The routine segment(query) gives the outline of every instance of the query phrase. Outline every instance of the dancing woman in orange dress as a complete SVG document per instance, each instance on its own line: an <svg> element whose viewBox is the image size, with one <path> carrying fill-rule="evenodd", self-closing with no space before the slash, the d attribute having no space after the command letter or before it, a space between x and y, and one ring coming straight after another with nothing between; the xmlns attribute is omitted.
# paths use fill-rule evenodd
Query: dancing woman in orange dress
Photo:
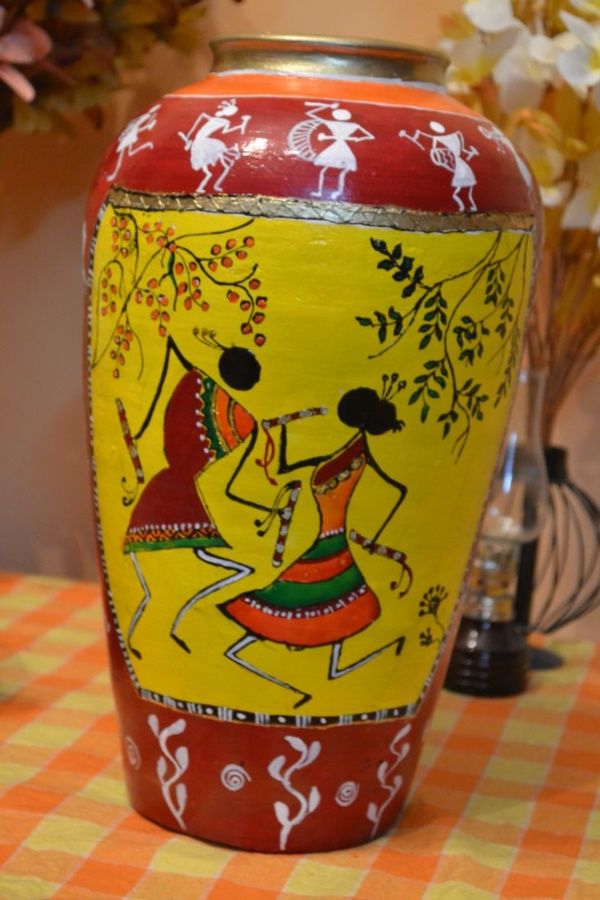
<svg viewBox="0 0 600 900"><path fill-rule="evenodd" d="M397 560L410 578L410 570L404 561L404 555L377 544L379 536L395 515L406 495L407 487L383 471L372 456L367 437L400 430L404 424L397 419L394 405L370 388L359 388L345 393L338 406L338 415L342 422L357 430L339 450L329 456L319 456L291 463L287 461L287 425L282 426L279 469L281 475L305 466L313 466L310 487L319 512L319 532L312 546L274 581L265 587L241 594L221 606L222 611L245 629L246 634L226 651L226 657L257 675L300 695L295 709L312 698L308 693L258 668L239 655L245 648L259 640L269 640L296 648L332 645L328 678L335 679L354 671L394 645L397 655L402 649L405 637L399 636L352 663L340 667L340 657L344 640L366 629L380 615L380 603L375 593L367 584L351 552L349 539L372 551L376 550ZM369 465L384 481L398 490L399 496L389 513L370 541L346 531L347 511L355 489Z"/></svg>

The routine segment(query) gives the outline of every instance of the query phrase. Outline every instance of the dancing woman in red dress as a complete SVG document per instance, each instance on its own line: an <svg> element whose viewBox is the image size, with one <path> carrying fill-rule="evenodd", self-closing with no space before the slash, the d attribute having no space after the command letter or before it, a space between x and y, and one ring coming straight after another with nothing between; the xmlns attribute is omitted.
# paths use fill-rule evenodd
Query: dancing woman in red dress
<svg viewBox="0 0 600 900"><path fill-rule="evenodd" d="M229 547L212 516L196 484L199 474L245 441L249 444L227 486L226 495L262 512L271 512L270 507L235 496L231 486L257 439L256 421L247 411L210 377L190 364L170 339L159 384L146 418L135 435L130 435L122 404L119 410L125 434L140 480L143 475L135 447L150 423L166 378L170 355L175 354L185 371L167 403L163 426L166 466L147 483L133 509L124 541L124 552L129 554L144 593L128 624L127 645L136 657L141 658L141 652L131 644L133 635L151 597L138 557L139 553L164 549L191 548L200 561L234 572L189 597L179 610L171 626L170 635L184 650L190 650L176 632L184 616L203 597L250 574L254 570L238 561L213 554L212 549ZM233 389L250 390L260 379L260 365L252 353L242 348L223 348L219 361L219 373L226 384Z"/></svg>

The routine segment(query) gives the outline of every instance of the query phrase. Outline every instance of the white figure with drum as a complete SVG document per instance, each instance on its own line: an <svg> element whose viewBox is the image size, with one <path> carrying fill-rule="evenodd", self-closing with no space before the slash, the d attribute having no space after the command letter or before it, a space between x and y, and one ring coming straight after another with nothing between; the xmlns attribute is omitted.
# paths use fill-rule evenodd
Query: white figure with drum
<svg viewBox="0 0 600 900"><path fill-rule="evenodd" d="M351 111L345 108L341 108L337 102L325 103L306 101L307 117L292 128L288 135L288 149L290 153L312 163L320 169L317 189L311 193L315 197L322 197L325 186L325 175L331 169L338 171L336 188L331 195L332 199L338 199L343 193L347 174L358 170L357 160L350 144L374 139L374 135L353 120ZM329 142L325 148L319 151L315 147L316 142ZM329 116L322 115L328 110ZM328 131L322 131L324 126Z"/></svg>
<svg viewBox="0 0 600 900"><path fill-rule="evenodd" d="M236 125L232 121L238 113L237 99L222 100L213 116L204 112L199 115L187 133L177 132L183 141L185 148L190 154L190 162L193 170L202 172L204 176L196 190L199 193L205 193L209 182L217 175L211 189L220 193L225 178L241 155L238 143L229 145L220 138L225 135L237 132L243 135L252 116L243 115Z"/></svg>
<svg viewBox="0 0 600 900"><path fill-rule="evenodd" d="M411 135L404 130L399 131L399 137L410 140L425 152L428 148L421 142L423 139L431 142L429 149L429 156L434 165L447 169L452 175L453 198L461 212L465 210L464 191L471 211L478 211L473 195L473 190L477 183L476 175L469 163L474 157L478 156L478 149L472 145L467 147L463 134L458 130L448 133L445 126L437 121L432 121L428 124L432 132L425 132L418 129Z"/></svg>

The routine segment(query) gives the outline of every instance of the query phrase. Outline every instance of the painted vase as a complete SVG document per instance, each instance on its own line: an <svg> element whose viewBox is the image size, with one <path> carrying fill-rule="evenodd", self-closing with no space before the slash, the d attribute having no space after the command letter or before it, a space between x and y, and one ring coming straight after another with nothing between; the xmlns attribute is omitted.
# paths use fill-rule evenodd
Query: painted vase
<svg viewBox="0 0 600 900"><path fill-rule="evenodd" d="M373 839L391 826L404 804L417 763L425 726L443 678L457 620L457 600L510 407L536 254L536 193L528 170L500 130L444 94L444 60L432 53L391 45L307 38L250 37L216 41L214 69L205 80L166 96L127 125L107 156L92 189L86 224L89 301L88 366L91 452L108 636L129 795L136 811L168 828L239 848L296 853L345 847Z"/></svg>

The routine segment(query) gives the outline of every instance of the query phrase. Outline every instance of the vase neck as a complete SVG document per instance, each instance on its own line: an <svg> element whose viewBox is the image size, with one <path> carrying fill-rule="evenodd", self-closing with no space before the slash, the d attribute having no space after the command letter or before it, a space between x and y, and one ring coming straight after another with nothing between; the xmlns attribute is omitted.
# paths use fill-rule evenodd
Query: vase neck
<svg viewBox="0 0 600 900"><path fill-rule="evenodd" d="M220 38L211 42L214 58L212 71L220 73L243 70L294 75L335 76L342 78L357 77L365 79L392 80L427 85L439 91L445 84L445 73L448 61L442 54L423 49L372 40L310 36L255 35Z"/></svg>

